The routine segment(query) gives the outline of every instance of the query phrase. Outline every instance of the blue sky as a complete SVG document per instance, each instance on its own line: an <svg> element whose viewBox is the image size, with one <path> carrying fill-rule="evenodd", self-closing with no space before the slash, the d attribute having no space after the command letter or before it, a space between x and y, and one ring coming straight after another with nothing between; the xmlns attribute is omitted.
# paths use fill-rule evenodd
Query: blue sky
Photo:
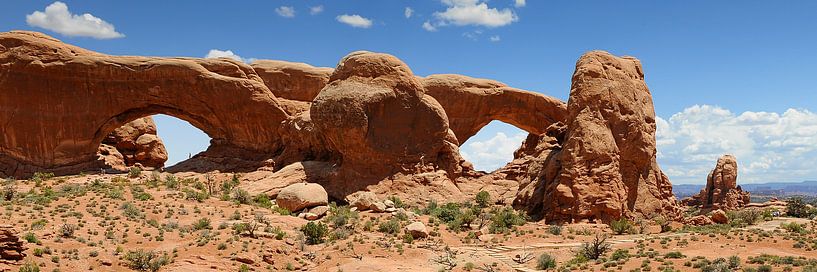
<svg viewBox="0 0 817 272"><path fill-rule="evenodd" d="M216 4L197 1L62 1L72 14L88 14L108 24L110 28L72 30L54 21L26 17L37 11L56 17L45 9L55 1L17 1L6 3L0 13L0 31L19 29L42 31L69 43L107 54L204 57L212 50L230 51L246 59L280 59L332 67L343 56L356 49L392 53L410 65L416 74L453 73L495 79L516 87L539 92L567 100L575 60L587 50L602 49L617 55L633 55L641 60L654 97L659 126L659 161L674 183L702 183L720 153L735 153L741 165L740 182L793 181L817 178L817 169L812 162L817 153L817 58L817 1L520 1L516 0L338 1L258 1L239 4ZM514 127L494 122L463 146L463 151L481 168L488 169L510 160L509 153L521 133ZM174 118L158 118L160 136L165 139L173 162L206 148L207 137Z"/></svg>

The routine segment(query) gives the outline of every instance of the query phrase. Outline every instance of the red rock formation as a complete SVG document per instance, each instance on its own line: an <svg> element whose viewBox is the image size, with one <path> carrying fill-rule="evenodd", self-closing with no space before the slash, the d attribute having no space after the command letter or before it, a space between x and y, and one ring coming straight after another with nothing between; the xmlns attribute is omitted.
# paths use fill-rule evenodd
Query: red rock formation
<svg viewBox="0 0 817 272"><path fill-rule="evenodd" d="M104 157L107 164L116 168L120 169L132 166L138 164L144 167L155 168L159 168L163 166L168 157L164 146L161 140L157 135L157 128L151 117L145 117L130 122L115 130L104 139L100 147L100 154Z"/></svg>
<svg viewBox="0 0 817 272"><path fill-rule="evenodd" d="M433 75L420 79L427 94L435 98L444 108L449 120L451 127L461 145L491 121L496 120L502 121L520 128L530 133L538 135L546 132L547 127L556 122L563 122L567 115L567 108L565 103L557 99L541 94L508 87L504 84L493 80L472 78L465 76L449 74Z"/></svg>
<svg viewBox="0 0 817 272"><path fill-rule="evenodd" d="M17 233L12 226L8 225L0 225L0 260L3 260L3 262L10 261L10 262L22 260L24 259L26 255L25 253L26 247L23 242L19 237Z"/></svg>
<svg viewBox="0 0 817 272"><path fill-rule="evenodd" d="M281 147L278 126L288 115L252 68L240 62L224 59L159 58L105 55L66 44L41 33L15 31L0 33L0 123L4 125L0 143L0 173L16 176L25 176L37 171L47 170L56 174L73 173L88 169L98 169L101 163L95 160L99 145L114 130L135 119L160 113L174 116L189 122L209 135L215 145L227 146L232 150L245 150L230 155L276 153Z"/></svg>
<svg viewBox="0 0 817 272"><path fill-rule="evenodd" d="M321 67L314 67L307 64L273 60L259 60L252 63L251 66L263 80L270 90L274 93L276 97L291 100L310 102L313 100L328 82L330 76L333 72L333 68Z"/></svg>
<svg viewBox="0 0 817 272"><path fill-rule="evenodd" d="M683 200L684 204L692 206L699 206L706 209L714 209L733 210L741 208L750 203L750 196L749 192L745 192L737 184L737 178L738 168L736 158L731 155L724 155L718 159L715 167L710 173L707 178L707 184L698 194Z"/></svg>
<svg viewBox="0 0 817 272"><path fill-rule="evenodd" d="M677 214L679 210L668 179L661 171L656 163L655 116L650 92L645 84L641 64L637 59L629 57L619 58L602 51L592 51L579 58L573 78L571 92L567 107L569 112L564 130L557 125L540 138L535 148L527 148L528 152L534 150L526 179L522 183L516 205L527 209L530 213L552 220L596 220L607 221L621 217L648 216L655 214Z"/></svg>

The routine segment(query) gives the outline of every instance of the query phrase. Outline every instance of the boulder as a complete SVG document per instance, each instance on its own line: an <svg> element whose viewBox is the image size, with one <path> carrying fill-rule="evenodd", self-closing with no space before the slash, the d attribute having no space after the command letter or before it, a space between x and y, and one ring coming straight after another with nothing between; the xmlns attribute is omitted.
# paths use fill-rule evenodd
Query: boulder
<svg viewBox="0 0 817 272"><path fill-rule="evenodd" d="M428 232L425 225L421 222L413 222L405 227L405 231L410 234L413 238L423 238L428 237Z"/></svg>
<svg viewBox="0 0 817 272"><path fill-rule="evenodd" d="M369 210L380 213L382 212L386 212L388 208L386 206L383 202L381 202L377 201L379 202L374 202L370 207L369 205Z"/></svg>
<svg viewBox="0 0 817 272"><path fill-rule="evenodd" d="M746 206L750 201L750 193L743 191L741 187L737 185L737 181L738 167L736 158L731 155L724 155L718 159L715 167L710 173L707 178L707 184L698 194L684 200L683 203L692 206L699 206L706 209L714 209L735 210Z"/></svg>
<svg viewBox="0 0 817 272"><path fill-rule="evenodd" d="M566 221L599 220L606 222L623 217L646 216L657 214L667 215L671 218L678 218L681 211L673 194L669 179L660 169L656 161L655 116L651 94L644 81L643 70L639 61L631 57L616 57L601 51L592 51L582 56L577 62L567 107L568 114L564 124L552 124L543 135L529 137L524 148L516 157L526 156L527 172L521 178L520 190L514 202L516 207L527 210L534 218L544 218L555 221Z"/></svg>
<svg viewBox="0 0 817 272"><path fill-rule="evenodd" d="M395 57L387 54L360 51L351 53L342 59L331 76L328 83L315 98L310 109L311 120L335 150L340 154L339 165L341 174L329 185L334 195L342 196L364 189L368 179L380 179L398 172L429 166L439 167L455 172L461 160L456 139L448 126L448 120L444 110L434 98L425 94L423 87L406 64Z"/></svg>
<svg viewBox="0 0 817 272"><path fill-rule="evenodd" d="M317 215L315 216L321 217L325 216L330 209L329 206L324 206L318 206L310 209L309 212L310 213Z"/></svg>
<svg viewBox="0 0 817 272"><path fill-rule="evenodd" d="M12 226L8 225L0 225L0 259L5 260L9 260L16 261L23 260L26 256L25 252L26 248L23 241L19 237L17 233Z"/></svg>
<svg viewBox="0 0 817 272"><path fill-rule="evenodd" d="M712 211L710 215L711 220L715 223L721 224L725 224L729 222L726 212L720 209L715 209L717 210Z"/></svg>
<svg viewBox="0 0 817 272"><path fill-rule="evenodd" d="M704 215L697 215L692 217L686 218L683 220L684 224L697 226L710 225L714 223L712 219L708 216Z"/></svg>
<svg viewBox="0 0 817 272"><path fill-rule="evenodd" d="M278 194L276 200L277 205L292 212L300 211L304 209L328 204L328 195L325 189L321 185L313 183L295 183L283 188Z"/></svg>
<svg viewBox="0 0 817 272"><path fill-rule="evenodd" d="M377 197L374 193L366 191L360 191L355 193L354 193L347 196L346 199L350 206L355 207L360 211L368 210L372 206L378 201Z"/></svg>
<svg viewBox="0 0 817 272"><path fill-rule="evenodd" d="M116 129L105 138L100 145L98 152L107 165L119 170L125 170L129 167L134 166L138 164L150 168L159 168L163 166L167 159L168 155L163 143L157 135L157 128L151 116L134 120Z"/></svg>

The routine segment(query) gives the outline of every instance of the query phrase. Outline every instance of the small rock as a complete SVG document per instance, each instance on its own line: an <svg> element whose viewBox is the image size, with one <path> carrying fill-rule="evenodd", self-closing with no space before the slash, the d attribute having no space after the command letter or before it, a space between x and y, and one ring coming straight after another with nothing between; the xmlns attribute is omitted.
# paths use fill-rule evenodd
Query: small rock
<svg viewBox="0 0 817 272"><path fill-rule="evenodd" d="M398 212L396 211L398 210L392 207L389 207L385 209L385 212L394 213Z"/></svg>
<svg viewBox="0 0 817 272"><path fill-rule="evenodd" d="M305 213L301 213L304 214L304 218L308 220L316 220L320 218L319 216L313 213L309 212Z"/></svg>
<svg viewBox="0 0 817 272"><path fill-rule="evenodd" d="M395 206L394 202L391 200L387 199L382 202L386 205L386 207L390 208L394 208Z"/></svg>
<svg viewBox="0 0 817 272"><path fill-rule="evenodd" d="M483 242L489 242L492 238L493 240L494 235L492 234L484 234L479 236L478 235L478 239Z"/></svg>
<svg viewBox="0 0 817 272"><path fill-rule="evenodd" d="M368 208L374 212L376 212L380 213L385 211L386 210L386 206L384 203L380 202L375 202Z"/></svg>
<svg viewBox="0 0 817 272"><path fill-rule="evenodd" d="M728 218L726 214L723 210L719 209L712 211L712 213L710 216L713 222L720 224L723 224L728 223Z"/></svg>
<svg viewBox="0 0 817 272"><path fill-rule="evenodd" d="M377 198L375 194L371 192L365 191L361 191L348 195L346 199L350 206L354 207L361 211L369 209L376 201L377 203Z"/></svg>
<svg viewBox="0 0 817 272"><path fill-rule="evenodd" d="M313 208L309 210L309 214L310 213L314 214L320 217L322 217L327 214L327 213L329 210L329 206L325 206L318 206Z"/></svg>
<svg viewBox="0 0 817 272"><path fill-rule="evenodd" d="M410 224L405 227L405 231L410 234L414 238L424 238L428 236L428 232L425 226L422 222L415 222Z"/></svg>
<svg viewBox="0 0 817 272"><path fill-rule="evenodd" d="M253 260L248 256L237 256L233 259L238 262L250 265L254 264L254 260Z"/></svg>

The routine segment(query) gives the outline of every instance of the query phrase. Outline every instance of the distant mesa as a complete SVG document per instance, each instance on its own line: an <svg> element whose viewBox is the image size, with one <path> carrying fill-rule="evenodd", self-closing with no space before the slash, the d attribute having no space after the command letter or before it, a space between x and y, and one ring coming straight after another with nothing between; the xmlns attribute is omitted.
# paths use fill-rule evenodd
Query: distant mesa
<svg viewBox="0 0 817 272"><path fill-rule="evenodd" d="M282 186L298 182L320 183L332 200L341 200L357 192L370 192L382 197L394 195L415 203L436 199L450 201L468 199L481 190L490 191L499 203L512 204L539 219L554 221L600 221L660 215L676 218L682 211L674 196L670 182L656 163L655 113L640 61L631 57L617 57L602 51L587 52L576 64L568 103L539 93L513 88L496 81L449 74L417 77L407 65L393 55L363 51L353 52L341 59L336 68L320 68L301 63L261 60L249 65L229 59L168 58L106 55L69 45L41 33L16 31L0 33L0 121L4 130L0 142L0 174L24 178L40 171L62 175L102 169L118 170L134 165L162 167L167 154L147 115L164 114L183 119L212 137L209 149L166 170L170 171L274 172L278 180L264 187L265 178L257 179L258 192L278 192ZM477 172L459 153L459 146L494 119L506 122L531 133L510 164L492 173ZM721 170L720 184L726 179Z"/></svg>

